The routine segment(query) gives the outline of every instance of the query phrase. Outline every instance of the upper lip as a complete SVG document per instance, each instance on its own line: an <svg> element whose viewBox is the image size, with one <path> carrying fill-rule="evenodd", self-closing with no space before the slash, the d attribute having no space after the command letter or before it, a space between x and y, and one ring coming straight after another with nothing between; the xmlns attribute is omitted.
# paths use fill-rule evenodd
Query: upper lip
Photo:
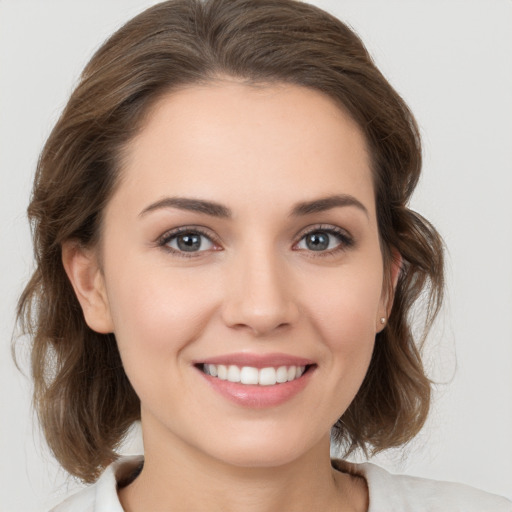
<svg viewBox="0 0 512 512"><path fill-rule="evenodd" d="M194 361L194 365L202 364L227 365L234 365L240 367L248 366L258 368L272 367L289 366L306 366L316 364L313 360L306 358L280 353L259 354L249 353L234 353L211 357L201 360Z"/></svg>

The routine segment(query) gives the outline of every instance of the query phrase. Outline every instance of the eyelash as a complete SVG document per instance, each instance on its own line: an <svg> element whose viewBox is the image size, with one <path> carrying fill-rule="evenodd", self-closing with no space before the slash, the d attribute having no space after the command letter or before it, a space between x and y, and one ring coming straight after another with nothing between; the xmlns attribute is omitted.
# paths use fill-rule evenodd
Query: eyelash
<svg viewBox="0 0 512 512"><path fill-rule="evenodd" d="M329 225L315 225L307 228L302 232L300 233L298 242L295 243L294 246L298 245L305 237L314 233L323 233L336 237L339 243L334 248L323 251L316 251L304 249L298 249L308 253L308 257L324 257L335 256L340 252L348 250L356 244L352 236L345 230L335 226Z"/></svg>
<svg viewBox="0 0 512 512"><path fill-rule="evenodd" d="M199 251L197 252L193 251L189 252L176 250L168 245L175 238L182 234L199 235L204 237L211 241L214 246L219 246L219 240L209 231L203 228L195 226L183 226L165 233L157 241L158 246L170 253L179 257L190 258L197 257L206 251Z"/></svg>
<svg viewBox="0 0 512 512"><path fill-rule="evenodd" d="M344 230L335 226L329 225L315 225L307 228L300 233L298 241L293 244L295 248L305 237L314 233L325 233L338 239L338 245L330 250L318 251L303 249L295 249L297 250L309 253L309 257L326 257L335 255L354 246L354 239ZM194 226L183 226L164 233L157 241L157 245L168 252L179 257L190 258L195 258L208 251L191 251L189 252L177 250L169 246L169 243L181 234L199 235L208 239L213 245L218 247L220 243L218 238L214 236L210 231L200 227ZM223 249L213 249L217 251Z"/></svg>

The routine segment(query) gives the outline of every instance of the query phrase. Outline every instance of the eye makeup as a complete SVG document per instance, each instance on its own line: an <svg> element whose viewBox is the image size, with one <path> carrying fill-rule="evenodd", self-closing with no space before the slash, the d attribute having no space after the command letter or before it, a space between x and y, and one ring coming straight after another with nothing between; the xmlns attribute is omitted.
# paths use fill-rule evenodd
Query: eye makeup
<svg viewBox="0 0 512 512"><path fill-rule="evenodd" d="M175 256L180 257L199 257L208 252L223 250L219 238L210 230L201 226L188 225L176 228L166 232L157 239L156 245ZM334 225L319 224L308 227L301 231L296 242L292 246L292 250L300 252L309 253L307 257L317 257L330 256L349 249L355 245L354 238L344 229Z"/></svg>

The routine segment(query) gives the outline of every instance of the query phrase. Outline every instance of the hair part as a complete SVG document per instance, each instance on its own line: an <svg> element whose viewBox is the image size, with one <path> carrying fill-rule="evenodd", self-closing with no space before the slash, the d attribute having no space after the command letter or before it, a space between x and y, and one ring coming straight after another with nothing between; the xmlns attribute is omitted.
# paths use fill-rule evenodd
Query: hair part
<svg viewBox="0 0 512 512"><path fill-rule="evenodd" d="M389 268L397 251L402 260L392 311L384 331L378 334L369 370L355 399L333 428L333 437L349 451L359 449L376 452L409 442L423 426L429 410L430 386L410 324L410 309L421 295L428 305L425 326L427 331L440 307L443 290L443 247L439 235L427 221L406 206L421 174L421 145L417 125L408 107L377 69L360 39L345 24L316 7L292 0L171 0L151 7L124 25L98 50L83 71L81 79L47 141L39 159L28 214L32 226L36 268L18 303L18 320L24 332L32 336L31 368L34 381L34 405L51 451L68 473L92 483L106 466L117 457L116 450L134 421L140 417L140 402L125 374L114 335L95 333L86 324L77 299L60 260L62 243L72 240L90 248L99 242L104 209L119 183L125 148L140 130L156 102L165 94L184 86L208 83L224 76L255 84L276 83L294 84L322 92L337 102L358 124L368 144L374 181L378 223L385 266Z"/></svg>

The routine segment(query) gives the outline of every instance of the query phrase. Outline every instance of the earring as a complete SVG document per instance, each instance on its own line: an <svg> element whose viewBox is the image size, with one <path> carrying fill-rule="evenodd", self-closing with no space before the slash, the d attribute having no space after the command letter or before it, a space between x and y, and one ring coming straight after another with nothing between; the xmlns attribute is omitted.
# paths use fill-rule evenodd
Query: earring
<svg viewBox="0 0 512 512"><path fill-rule="evenodd" d="M380 320L380 322L383 326L386 322L386 318L385 317L381 317Z"/></svg>

